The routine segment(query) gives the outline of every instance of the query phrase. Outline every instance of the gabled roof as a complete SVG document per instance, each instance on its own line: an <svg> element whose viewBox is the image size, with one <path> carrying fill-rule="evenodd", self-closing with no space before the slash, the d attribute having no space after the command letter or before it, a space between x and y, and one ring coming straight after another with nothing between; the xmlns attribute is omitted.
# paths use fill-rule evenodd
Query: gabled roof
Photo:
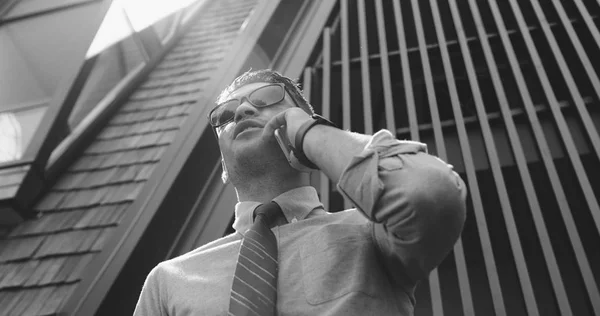
<svg viewBox="0 0 600 316"><path fill-rule="evenodd" d="M255 0L239 1L215 1L205 6L199 18L176 46L152 72L147 79L130 97L82 154L64 173L53 187L35 207L38 217L21 223L0 241L0 315L54 315L74 291L87 266L103 248L151 175L155 167L173 140L181 126L221 61L238 34L241 26L255 5Z"/></svg>

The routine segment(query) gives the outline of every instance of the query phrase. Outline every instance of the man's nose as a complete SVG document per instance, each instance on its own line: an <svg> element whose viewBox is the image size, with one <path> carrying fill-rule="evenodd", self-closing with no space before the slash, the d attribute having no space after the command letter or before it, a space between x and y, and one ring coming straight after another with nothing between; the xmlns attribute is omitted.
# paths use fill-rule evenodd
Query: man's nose
<svg viewBox="0 0 600 316"><path fill-rule="evenodd" d="M246 100L242 100L242 102L237 108L235 112L234 120L236 123L245 118L250 116L254 116L258 114L258 110L251 104Z"/></svg>

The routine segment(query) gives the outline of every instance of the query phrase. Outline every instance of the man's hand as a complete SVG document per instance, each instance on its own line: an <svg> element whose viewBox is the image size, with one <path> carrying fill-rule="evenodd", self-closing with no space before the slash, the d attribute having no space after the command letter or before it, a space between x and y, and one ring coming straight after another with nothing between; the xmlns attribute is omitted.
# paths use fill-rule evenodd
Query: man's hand
<svg viewBox="0 0 600 316"><path fill-rule="evenodd" d="M312 119L305 111L297 107L295 107L286 110L274 116L266 125L263 130L263 136L268 136L273 137L275 130L285 125L286 135L290 141L293 146L297 131L303 123Z"/></svg>
<svg viewBox="0 0 600 316"><path fill-rule="evenodd" d="M344 169L355 155L361 152L371 137L360 134L352 133L328 126L320 125L316 125L307 132L303 144L303 150L310 161L314 163L336 184ZM263 133L272 137L275 130L286 125L286 135L293 145L297 133L302 124L312 119L308 114L301 109L296 107L284 111L278 114L271 119L264 128Z"/></svg>

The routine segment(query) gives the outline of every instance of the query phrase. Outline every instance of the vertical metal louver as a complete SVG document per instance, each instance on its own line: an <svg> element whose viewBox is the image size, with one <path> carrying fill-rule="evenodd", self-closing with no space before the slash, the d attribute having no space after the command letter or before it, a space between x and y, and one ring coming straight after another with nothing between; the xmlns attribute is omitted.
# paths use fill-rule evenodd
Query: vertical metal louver
<svg viewBox="0 0 600 316"><path fill-rule="evenodd" d="M468 184L469 194L467 223L461 239L447 258L418 289L415 315L600 315L600 205L600 103L600 31L600 4L593 0L391 0L356 1L340 0L331 22L322 32L321 43L304 71L302 81L307 96L317 111L345 129L370 134L382 128L394 131L399 139L411 139L427 143L430 152L451 163ZM323 201L333 211L349 206L323 174L314 180Z"/></svg>

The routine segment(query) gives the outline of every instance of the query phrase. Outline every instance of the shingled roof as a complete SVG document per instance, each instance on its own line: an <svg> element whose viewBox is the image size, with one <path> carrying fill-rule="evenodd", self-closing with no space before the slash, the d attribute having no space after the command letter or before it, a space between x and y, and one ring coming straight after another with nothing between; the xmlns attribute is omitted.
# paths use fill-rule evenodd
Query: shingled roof
<svg viewBox="0 0 600 316"><path fill-rule="evenodd" d="M255 0L238 1L214 1L203 8L200 17L178 43L155 68L148 78L130 97L94 140L64 173L56 184L35 207L37 218L25 221L0 240L0 315L54 315L74 291L86 267L102 249L151 175L155 167L167 149L209 81L255 5Z"/></svg>

